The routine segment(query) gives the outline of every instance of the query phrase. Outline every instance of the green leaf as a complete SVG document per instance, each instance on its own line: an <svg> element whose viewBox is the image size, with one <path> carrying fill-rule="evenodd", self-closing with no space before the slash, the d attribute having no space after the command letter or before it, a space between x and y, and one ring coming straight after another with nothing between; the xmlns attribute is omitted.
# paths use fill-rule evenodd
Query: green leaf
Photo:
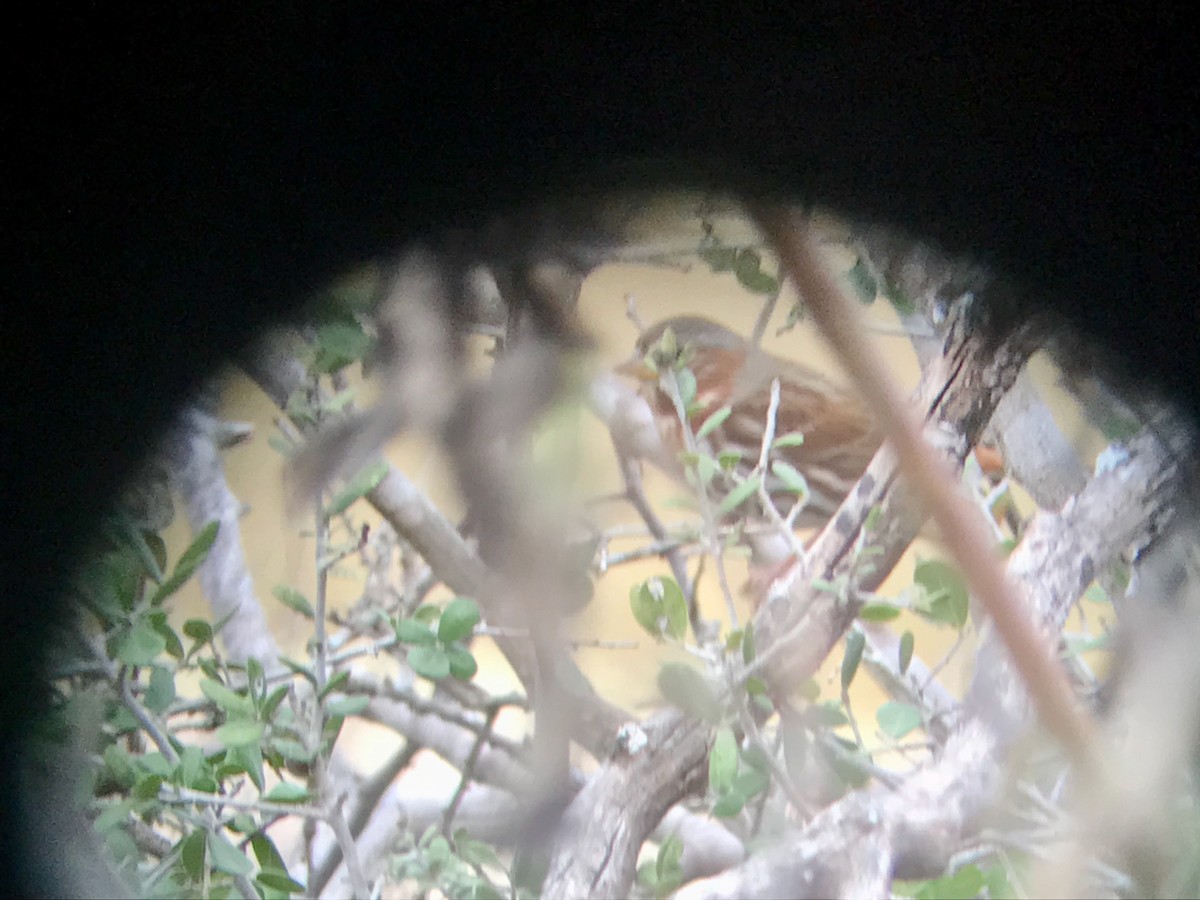
<svg viewBox="0 0 1200 900"><path fill-rule="evenodd" d="M840 701L828 701L819 704L815 704L806 711L805 716L815 727L834 728L848 724L848 720L841 708Z"/></svg>
<svg viewBox="0 0 1200 900"><path fill-rule="evenodd" d="M332 692L340 688L340 686L349 680L350 674L349 670L341 670L329 676L324 687L319 695L322 700Z"/></svg>
<svg viewBox="0 0 1200 900"><path fill-rule="evenodd" d="M160 790L165 780L163 776L153 774L142 776L138 778L130 792L131 798L136 801L152 801L157 799Z"/></svg>
<svg viewBox="0 0 1200 900"><path fill-rule="evenodd" d="M327 715L334 717L343 717L360 714L369 704L369 696L347 696L328 702L325 707Z"/></svg>
<svg viewBox="0 0 1200 900"><path fill-rule="evenodd" d="M642 886L654 892L656 896L661 896L657 890L658 879L655 861L648 860L637 867L637 882Z"/></svg>
<svg viewBox="0 0 1200 900"><path fill-rule="evenodd" d="M196 829L181 840L177 845L184 870L193 881L200 881L204 873L207 838L206 832L202 829Z"/></svg>
<svg viewBox="0 0 1200 900"><path fill-rule="evenodd" d="M211 780L211 768L207 762L201 749L194 746L187 746L180 752L180 760L176 775L177 782L185 786L197 789L196 784L202 781Z"/></svg>
<svg viewBox="0 0 1200 900"><path fill-rule="evenodd" d="M327 374L338 370L364 357L370 349L371 339L353 319L345 319L321 325L314 331L318 350L311 365L314 374Z"/></svg>
<svg viewBox="0 0 1200 900"><path fill-rule="evenodd" d="M914 582L920 589L921 596L918 611L923 612L929 619L961 629L966 623L969 613L969 598L965 583L956 569L946 563L936 560L923 560L917 563L914 572Z"/></svg>
<svg viewBox="0 0 1200 900"><path fill-rule="evenodd" d="M167 562L167 552L166 545L162 538L155 532L134 527L131 534L131 543L145 566L148 575L157 583L162 583Z"/></svg>
<svg viewBox="0 0 1200 900"><path fill-rule="evenodd" d="M281 803L300 803L309 800L311 796L310 792L303 786L286 782L280 782L265 795L264 800Z"/></svg>
<svg viewBox="0 0 1200 900"><path fill-rule="evenodd" d="M732 791L748 799L766 790L770 784L771 779L767 772L756 768L748 768L738 774L733 783Z"/></svg>
<svg viewBox="0 0 1200 900"><path fill-rule="evenodd" d="M732 410L731 405L726 405L719 408L707 417L696 432L695 436L697 440L702 440L722 425L731 414Z"/></svg>
<svg viewBox="0 0 1200 900"><path fill-rule="evenodd" d="M915 646L915 638L911 630L906 630L901 637L899 645L899 652L898 667L901 674L906 674L908 668L911 662Z"/></svg>
<svg viewBox="0 0 1200 900"><path fill-rule="evenodd" d="M971 898L979 896L985 885L985 880L981 871L974 865L967 865L956 872L936 879L928 880L920 884L914 895L915 900L957 900L957 898Z"/></svg>
<svg viewBox="0 0 1200 900"><path fill-rule="evenodd" d="M356 388L352 386L338 393L321 403L321 409L326 412L331 413L336 413L340 412L353 401L357 393Z"/></svg>
<svg viewBox="0 0 1200 900"><path fill-rule="evenodd" d="M441 647L424 645L412 647L408 653L408 662L415 673L432 681L439 680L446 677L450 674L450 663L447 655Z"/></svg>
<svg viewBox="0 0 1200 900"><path fill-rule="evenodd" d="M798 431L793 431L775 438L772 444L772 449L779 449L803 445L805 439L803 433Z"/></svg>
<svg viewBox="0 0 1200 900"><path fill-rule="evenodd" d="M245 772L260 792L264 791L263 760L259 744L257 743L242 745L228 748L227 758L231 763Z"/></svg>
<svg viewBox="0 0 1200 900"><path fill-rule="evenodd" d="M213 867L218 870L236 876L244 876L249 874L254 867L250 860L239 850L220 834L214 833L209 835L209 846Z"/></svg>
<svg viewBox="0 0 1200 900"><path fill-rule="evenodd" d="M715 693L705 677L695 669L683 663L668 662L661 667L657 679L658 688L664 697L675 706L704 720L714 724L720 720L721 708Z"/></svg>
<svg viewBox="0 0 1200 900"><path fill-rule="evenodd" d="M1101 604L1107 604L1111 603L1109 596L1103 587L1096 583L1092 583L1085 591L1083 595L1084 599L1092 603Z"/></svg>
<svg viewBox="0 0 1200 900"><path fill-rule="evenodd" d="M712 809L712 814L718 818L730 818L740 813L745 804L745 797L732 790L719 796Z"/></svg>
<svg viewBox="0 0 1200 900"><path fill-rule="evenodd" d="M859 631L850 631L846 639L846 649L841 668L841 685L843 690L848 689L852 682L860 664L865 646L865 635Z"/></svg>
<svg viewBox="0 0 1200 900"><path fill-rule="evenodd" d="M288 738L276 737L271 740L271 747L276 750L287 760L306 763L311 761L315 756L315 752L307 748L297 741Z"/></svg>
<svg viewBox="0 0 1200 900"><path fill-rule="evenodd" d="M876 718L882 733L895 740L897 740L923 725L922 712L915 706L894 701L887 701L878 708Z"/></svg>
<svg viewBox="0 0 1200 900"><path fill-rule="evenodd" d="M654 863L655 886L657 896L664 896L682 884L683 872L681 864L683 845L677 834L672 834L661 844Z"/></svg>
<svg viewBox="0 0 1200 900"><path fill-rule="evenodd" d="M741 644L743 662L748 665L754 661L756 654L755 636L752 622L748 622L745 627L744 634Z"/></svg>
<svg viewBox="0 0 1200 900"><path fill-rule="evenodd" d="M743 481L734 487L718 506L717 513L718 517L725 517L758 491L761 484L761 476L756 475Z"/></svg>
<svg viewBox="0 0 1200 900"><path fill-rule="evenodd" d="M431 625L441 616L441 609L433 604L426 603L418 607L412 614L412 618L419 622L427 625Z"/></svg>
<svg viewBox="0 0 1200 900"><path fill-rule="evenodd" d="M249 697L234 691L214 680L208 679L202 679L200 683L201 692L223 710L230 714L250 716L253 712L253 704Z"/></svg>
<svg viewBox="0 0 1200 900"><path fill-rule="evenodd" d="M757 677L749 677L744 684L748 695L755 696L767 694L767 687L765 682L761 679Z"/></svg>
<svg viewBox="0 0 1200 900"><path fill-rule="evenodd" d="M431 628L415 619L398 619L395 629L398 641L405 644L414 645L431 645L437 643L437 636Z"/></svg>
<svg viewBox="0 0 1200 900"><path fill-rule="evenodd" d="M466 647L456 642L447 646L445 650L449 663L451 675L460 680L467 681L474 677L478 670L478 664L475 658Z"/></svg>
<svg viewBox="0 0 1200 900"><path fill-rule="evenodd" d="M683 367L675 374L681 402L686 410L695 398L697 391L697 382L694 374L689 368Z"/></svg>
<svg viewBox="0 0 1200 900"><path fill-rule="evenodd" d="M787 490L798 495L808 495L810 491L807 480L802 473L784 460L774 460L771 465L772 472L780 481Z"/></svg>
<svg viewBox="0 0 1200 900"><path fill-rule="evenodd" d="M661 843L656 859L659 876L665 875L665 871L679 866L681 860L684 847L681 839L677 833L673 833Z"/></svg>
<svg viewBox="0 0 1200 900"><path fill-rule="evenodd" d="M268 434L267 440L267 444L286 459L291 459L295 454L297 449L293 443L283 436L277 433Z"/></svg>
<svg viewBox="0 0 1200 900"><path fill-rule="evenodd" d="M732 785L738 771L738 750L736 738L730 728L724 727L717 730L709 758L709 786L716 795L725 794Z"/></svg>
<svg viewBox="0 0 1200 900"><path fill-rule="evenodd" d="M325 511L326 517L332 517L340 514L350 507L356 501L377 487L390 470L387 461L379 460L364 468L346 484L341 491L337 493Z"/></svg>
<svg viewBox="0 0 1200 900"><path fill-rule="evenodd" d="M138 766L147 773L164 778L170 777L173 773L174 767L161 752L153 751L142 755L137 761Z"/></svg>
<svg viewBox="0 0 1200 900"><path fill-rule="evenodd" d="M132 811L135 805L134 801L126 799L113 804L103 806L100 813L94 821L93 826L97 833L102 835L114 828L124 823Z"/></svg>
<svg viewBox="0 0 1200 900"><path fill-rule="evenodd" d="M113 653L118 660L130 666L146 666L152 664L166 648L166 642L150 621L144 619L135 623L128 633L116 643Z"/></svg>
<svg viewBox="0 0 1200 900"><path fill-rule="evenodd" d="M155 713L163 713L176 697L174 674L169 670L160 666L155 666L151 669L149 683L144 698L145 706Z"/></svg>
<svg viewBox="0 0 1200 900"><path fill-rule="evenodd" d="M219 530L219 522L213 520L202 528L185 552L181 556L169 578L159 585L151 598L151 605L159 605L185 583L208 556Z"/></svg>
<svg viewBox="0 0 1200 900"><path fill-rule="evenodd" d="M288 875L285 870L274 868L264 868L255 876L255 882L263 888L287 894L303 893L305 889L303 885L297 882Z"/></svg>
<svg viewBox="0 0 1200 900"><path fill-rule="evenodd" d="M733 271L738 262L738 252L736 247L716 246L700 250L698 254L702 260L708 264L712 272L719 273Z"/></svg>
<svg viewBox="0 0 1200 900"><path fill-rule="evenodd" d="M109 744L105 749L102 756L107 775L121 790L128 790L133 784L137 777L137 772L130 754L117 744Z"/></svg>
<svg viewBox="0 0 1200 900"><path fill-rule="evenodd" d="M315 617L315 612L307 598L297 590L280 584L273 589L273 596L287 607L311 620Z"/></svg>
<svg viewBox="0 0 1200 900"><path fill-rule="evenodd" d="M225 748L241 747L258 744L263 734L264 729L261 723L248 719L235 719L218 728L215 733L217 739Z"/></svg>
<svg viewBox="0 0 1200 900"><path fill-rule="evenodd" d="M630 588L630 607L635 619L643 628L646 632L656 639L660 639L662 634L660 622L661 603L651 593L645 581Z"/></svg>
<svg viewBox="0 0 1200 900"><path fill-rule="evenodd" d="M892 620L900 616L902 610L898 607L885 603L873 603L862 606L857 617L864 622L884 622Z"/></svg>
<svg viewBox="0 0 1200 900"><path fill-rule="evenodd" d="M914 312L916 307L913 301L900 286L885 279L883 286L883 295L892 305L895 310L902 316L908 315Z"/></svg>
<svg viewBox="0 0 1200 900"><path fill-rule="evenodd" d="M153 620L153 626L158 634L162 637L165 643L165 651L175 659L180 660L184 657L184 652L181 641L176 633L164 619L163 621Z"/></svg>
<svg viewBox="0 0 1200 900"><path fill-rule="evenodd" d="M748 289L756 293L773 293L777 288L777 281L761 271L761 257L756 251L750 248L745 248L738 252L735 267L735 274L739 283Z"/></svg>
<svg viewBox="0 0 1200 900"><path fill-rule="evenodd" d="M732 472L744 457L744 453L740 450L736 449L727 449L719 452L717 457L719 466L723 471Z"/></svg>
<svg viewBox="0 0 1200 900"><path fill-rule="evenodd" d="M213 639L214 633L210 624L200 619L189 619L184 624L182 629L185 635L197 642L197 646L203 645Z"/></svg>
<svg viewBox="0 0 1200 900"><path fill-rule="evenodd" d="M259 832L250 838L250 845L254 853L254 859L258 859L258 864L265 869L277 869L281 871L287 871L287 866L283 864L283 857L273 841L263 832Z"/></svg>
<svg viewBox="0 0 1200 900"><path fill-rule="evenodd" d="M682 640L686 634L689 622L687 604L682 591L675 579L670 577L663 576L656 579L662 590L661 605L666 622L665 634L676 640Z"/></svg>
<svg viewBox="0 0 1200 900"><path fill-rule="evenodd" d="M475 601L469 598L460 596L455 598L448 603L440 618L437 635L442 642L448 644L454 641L462 640L471 634L474 628L482 620L479 608Z"/></svg>
<svg viewBox="0 0 1200 900"><path fill-rule="evenodd" d="M847 273L847 278L862 302L869 304L875 301L878 291L878 285L865 259L859 257L854 265Z"/></svg>
<svg viewBox="0 0 1200 900"><path fill-rule="evenodd" d="M295 674L300 676L310 683L315 689L316 681L315 675L310 668L286 657L281 656L280 661Z"/></svg>

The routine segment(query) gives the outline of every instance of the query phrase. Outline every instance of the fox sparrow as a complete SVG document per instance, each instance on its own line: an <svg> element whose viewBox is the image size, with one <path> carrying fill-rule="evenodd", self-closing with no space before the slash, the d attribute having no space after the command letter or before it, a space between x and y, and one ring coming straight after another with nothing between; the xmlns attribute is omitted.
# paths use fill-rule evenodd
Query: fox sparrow
<svg viewBox="0 0 1200 900"><path fill-rule="evenodd" d="M715 458L720 454L744 477L757 463L767 425L772 382L779 379L780 392L774 435L790 437L771 450L771 461L780 460L803 475L808 487L807 501L796 520L798 527L818 526L829 519L866 468L883 439L861 398L807 367L767 353L718 323L699 316L678 316L658 323L639 335L636 357L617 370L642 382L641 394L653 411L662 441L676 461L686 444L675 402L663 379L666 372L688 370L695 379L695 391L686 405L689 424L694 434L710 416L727 406L730 412L704 439ZM798 497L795 489L768 467L766 487L776 507L785 515Z"/></svg>

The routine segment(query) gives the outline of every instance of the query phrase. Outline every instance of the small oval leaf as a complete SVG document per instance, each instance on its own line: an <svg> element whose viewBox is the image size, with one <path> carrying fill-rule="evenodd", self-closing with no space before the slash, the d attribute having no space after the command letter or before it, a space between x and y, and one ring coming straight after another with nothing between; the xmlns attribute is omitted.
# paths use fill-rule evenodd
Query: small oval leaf
<svg viewBox="0 0 1200 900"><path fill-rule="evenodd" d="M709 758L709 784L714 793L719 795L725 793L732 785L738 770L738 762L737 741L731 729L724 727L717 731Z"/></svg>
<svg viewBox="0 0 1200 900"><path fill-rule="evenodd" d="M899 645L899 654L898 665L899 671L902 675L906 673L913 656L915 644L915 638L912 631L906 630L901 637Z"/></svg>
<svg viewBox="0 0 1200 900"><path fill-rule="evenodd" d="M867 622L884 622L893 620L901 614L902 610L895 606L884 603L871 603L863 606L859 612L858 619Z"/></svg>
<svg viewBox="0 0 1200 900"><path fill-rule="evenodd" d="M841 668L841 685L844 690L849 688L859 667L865 647L865 635L859 631L851 631L846 637L846 649Z"/></svg>
<svg viewBox="0 0 1200 900"><path fill-rule="evenodd" d="M397 622L395 631L399 642L412 645L431 645L437 642L437 634L427 625L414 619L402 619Z"/></svg>
<svg viewBox="0 0 1200 900"><path fill-rule="evenodd" d="M221 834L209 834L209 848L213 867L219 870L235 876L241 876L248 875L254 867L250 860L244 854L225 839Z"/></svg>
<svg viewBox="0 0 1200 900"><path fill-rule="evenodd" d="M268 801L283 803L299 803L307 801L312 794L303 786L286 782L282 782L273 787L263 798Z"/></svg>
<svg viewBox="0 0 1200 900"><path fill-rule="evenodd" d="M475 601L466 597L456 597L447 605L440 618L437 637L446 644L468 637L474 628L481 620L481 616L479 608Z"/></svg>
<svg viewBox="0 0 1200 900"><path fill-rule="evenodd" d="M696 432L695 436L697 440L702 440L722 425L732 412L732 407L729 405L724 405L709 415Z"/></svg>
<svg viewBox="0 0 1200 900"><path fill-rule="evenodd" d="M717 510L717 514L722 517L728 515L756 492L761 484L761 476L756 475L743 481L732 489L720 503Z"/></svg>
<svg viewBox="0 0 1200 900"><path fill-rule="evenodd" d="M777 477L786 490L795 494L807 496L810 492L808 483L804 475L792 465L783 460L774 460L771 466L772 473Z"/></svg>
<svg viewBox="0 0 1200 900"><path fill-rule="evenodd" d="M450 674L459 680L468 681L478 672L478 663L468 649L460 644L456 643L445 648L450 668Z"/></svg>
<svg viewBox="0 0 1200 900"><path fill-rule="evenodd" d="M415 646L408 652L408 662L416 674L433 681L439 680L446 677L450 674L450 663L447 655L442 648L435 646Z"/></svg>
<svg viewBox="0 0 1200 900"><path fill-rule="evenodd" d="M362 469L353 479L334 497L324 514L329 517L339 515L347 509L355 502L378 486L390 470L387 461L380 460Z"/></svg>
<svg viewBox="0 0 1200 900"><path fill-rule="evenodd" d="M257 745L263 734L263 727L261 723L247 719L239 719L228 722L216 730L215 736L220 743L227 748Z"/></svg>
<svg viewBox="0 0 1200 900"><path fill-rule="evenodd" d="M297 590L281 585L275 587L272 592L274 597L286 606L309 619L313 619L315 615L313 608L305 596Z"/></svg>

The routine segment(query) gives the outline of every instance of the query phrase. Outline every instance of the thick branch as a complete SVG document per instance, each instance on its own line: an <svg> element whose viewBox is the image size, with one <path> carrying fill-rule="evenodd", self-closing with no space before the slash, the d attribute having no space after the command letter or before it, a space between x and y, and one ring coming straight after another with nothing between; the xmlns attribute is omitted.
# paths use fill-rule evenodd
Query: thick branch
<svg viewBox="0 0 1200 900"><path fill-rule="evenodd" d="M635 729L636 738L623 744L599 773L583 789L567 811L543 889L545 898L615 897L627 896L634 877L637 854L647 836L678 798L699 789L705 784L708 729L685 720L674 711L661 714Z"/></svg>

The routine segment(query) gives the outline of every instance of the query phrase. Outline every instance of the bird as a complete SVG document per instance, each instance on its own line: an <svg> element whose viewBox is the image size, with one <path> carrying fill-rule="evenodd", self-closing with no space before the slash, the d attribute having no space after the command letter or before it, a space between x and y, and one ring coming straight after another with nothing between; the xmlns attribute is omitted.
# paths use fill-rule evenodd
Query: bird
<svg viewBox="0 0 1200 900"><path fill-rule="evenodd" d="M687 421L694 436L714 414L727 416L705 434L703 442L714 458L724 454L735 477L725 479L727 487L748 476L758 461L767 427L773 380L779 380L779 401L775 419L775 437L789 436L770 450L770 460L782 462L801 474L807 484L807 497L794 519L796 528L817 527L828 521L865 470L883 441L883 433L859 394L805 365L770 354L721 324L701 316L683 315L662 320L639 334L634 356L616 370L639 383L639 392L652 411L665 452L651 460L678 477L684 473L680 455L688 448L675 400L662 373L687 369L695 379L695 389L687 410ZM796 480L781 477L768 465L764 484L779 513L786 515L801 496L795 489ZM745 504L758 503L752 495L730 512L746 513Z"/></svg>

